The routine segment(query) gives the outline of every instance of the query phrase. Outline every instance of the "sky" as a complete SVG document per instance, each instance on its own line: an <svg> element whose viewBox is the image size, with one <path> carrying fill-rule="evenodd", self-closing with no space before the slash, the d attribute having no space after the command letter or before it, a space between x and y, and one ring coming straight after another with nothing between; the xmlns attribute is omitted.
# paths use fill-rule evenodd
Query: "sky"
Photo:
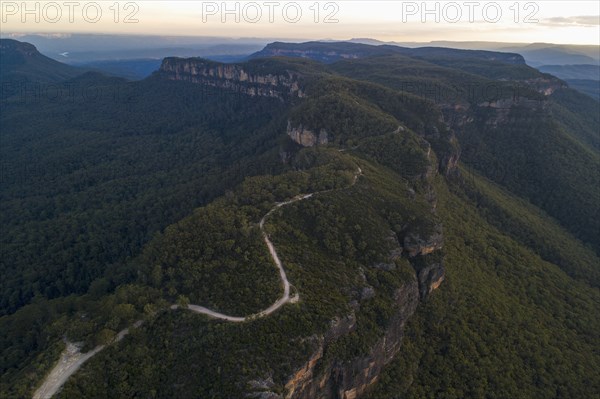
<svg viewBox="0 0 600 399"><path fill-rule="evenodd" d="M46 1L7 1L1 0L1 33L83 33L176 35L189 36L249 37L291 39L330 39L371 38L386 41L411 42L425 42L438 40L459 41L541 42L600 45L600 2L594 1L347 1L150 1L74 1L70 0Z"/></svg>

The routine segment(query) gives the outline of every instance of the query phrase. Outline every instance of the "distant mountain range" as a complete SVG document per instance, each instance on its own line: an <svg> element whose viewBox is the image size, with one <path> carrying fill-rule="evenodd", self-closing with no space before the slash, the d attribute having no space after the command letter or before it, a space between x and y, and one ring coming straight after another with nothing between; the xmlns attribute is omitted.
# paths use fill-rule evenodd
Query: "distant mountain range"
<svg viewBox="0 0 600 399"><path fill-rule="evenodd" d="M309 42L300 44L294 43L275 42L268 45L262 50L251 55L250 58L258 58L268 56L285 56L309 58L319 61L329 63L345 59L353 59L385 55L395 54L419 58L468 58L502 62L508 64L525 64L523 57L518 54L502 52L497 52L474 50L464 50L439 47L427 47L411 48L385 44L376 46L364 44L348 42Z"/></svg>
<svg viewBox="0 0 600 399"><path fill-rule="evenodd" d="M468 42L434 41L426 43L383 42L371 39L352 39L351 42L364 43L373 45L390 44L412 47L420 47L427 45L438 47L446 47L473 50L488 50L519 53L524 57L529 65L536 67L542 65L592 64L596 65L600 64L600 50L598 46L588 45L564 45L548 43L513 43L491 42L480 42L476 41Z"/></svg>
<svg viewBox="0 0 600 399"><path fill-rule="evenodd" d="M272 40L266 39L235 39L210 37L160 36L112 35L77 34L55 35L38 35L6 34L2 33L2 38L10 38L34 44L41 52L50 57L65 63L84 63L102 61L113 61L137 59L161 59L168 56L181 56L185 57L198 56L243 56L259 50Z"/></svg>
<svg viewBox="0 0 600 399"><path fill-rule="evenodd" d="M16 83L22 81L29 81L39 83L47 83L65 80L79 75L86 71L56 61L39 53L34 45L30 44L8 39L0 39L0 81Z"/></svg>
<svg viewBox="0 0 600 399"><path fill-rule="evenodd" d="M232 56L241 57L258 51L269 43L278 41L277 38L246 38L236 39L216 37L185 37L118 35L73 34L61 35L10 34L4 33L2 38L11 38L32 43L48 56L66 63L151 58L161 59L168 56L180 56L184 57L199 56L210 58L214 56ZM394 45L402 47L440 47L460 49L510 52L522 54L530 66L582 64L600 64L600 51L597 46L585 45L560 45L549 43L525 43L432 41L427 43L407 42L387 42L366 38L349 39L349 42L373 45ZM323 40L323 42L340 42Z"/></svg>

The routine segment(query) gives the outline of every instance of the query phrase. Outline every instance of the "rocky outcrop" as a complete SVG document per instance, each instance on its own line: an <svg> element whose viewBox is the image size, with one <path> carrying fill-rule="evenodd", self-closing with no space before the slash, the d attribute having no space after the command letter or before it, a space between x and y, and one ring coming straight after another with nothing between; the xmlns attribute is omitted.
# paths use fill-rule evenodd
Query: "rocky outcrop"
<svg viewBox="0 0 600 399"><path fill-rule="evenodd" d="M548 75L544 77L535 78L524 81L524 83L533 88L545 96L549 96L559 89L569 87L566 83L555 77Z"/></svg>
<svg viewBox="0 0 600 399"><path fill-rule="evenodd" d="M422 300L428 297L435 289L439 288L445 277L445 269L442 261L434 262L435 263L428 264L424 267L417 273L417 277L419 285L419 289L420 297Z"/></svg>
<svg viewBox="0 0 600 399"><path fill-rule="evenodd" d="M170 80L186 81L212 87L225 89L251 96L257 96L277 98L283 100L290 97L304 97L304 92L300 84L298 74L291 71L287 71L276 73L264 73L250 72L246 66L241 64L222 64L198 58L183 59L179 58L165 58L159 70L158 75Z"/></svg>
<svg viewBox="0 0 600 399"><path fill-rule="evenodd" d="M299 126L295 127L292 126L291 122L288 122L287 129L287 135L295 142L305 147L311 147L317 145L323 145L328 143L328 134L324 129L320 129L318 133L307 128L300 124Z"/></svg>
<svg viewBox="0 0 600 399"><path fill-rule="evenodd" d="M405 250L411 258L421 255L422 256L430 254L442 248L443 244L443 235L441 231L441 226L437 226L436 231L429 235L424 236L414 233L408 233L404 238L403 245Z"/></svg>
<svg viewBox="0 0 600 399"><path fill-rule="evenodd" d="M396 311L383 337L379 339L368 354L348 361L334 360L328 365L321 365L320 372L315 371L327 349L328 345L340 337L352 331L355 326L355 320L353 316L340 320L335 321L326 338L322 340L317 351L313 354L309 360L289 381L286 385L286 399L313 399L318 398L355 399L365 392L371 385L377 381L384 366L390 362L399 351L404 333L405 324L415 311L419 302L419 293L416 279L412 279L396 291L395 295Z"/></svg>
<svg viewBox="0 0 600 399"><path fill-rule="evenodd" d="M294 374L285 385L286 391L287 393L286 398L297 397L293 396L298 392L302 392L314 382L316 364L323 357L323 344L321 344L318 349L310 358L307 363Z"/></svg>

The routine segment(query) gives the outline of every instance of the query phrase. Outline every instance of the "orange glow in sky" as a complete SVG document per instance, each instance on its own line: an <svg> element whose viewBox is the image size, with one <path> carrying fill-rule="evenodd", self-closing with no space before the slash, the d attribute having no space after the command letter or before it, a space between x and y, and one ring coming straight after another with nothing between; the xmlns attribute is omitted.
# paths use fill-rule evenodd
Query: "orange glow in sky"
<svg viewBox="0 0 600 399"><path fill-rule="evenodd" d="M254 37L290 39L348 39L353 37L372 38L386 41L423 42L435 40L464 41L541 42L600 45L599 2L593 1L356 1L116 1L5 1L1 2L2 33L115 33L202 36Z"/></svg>

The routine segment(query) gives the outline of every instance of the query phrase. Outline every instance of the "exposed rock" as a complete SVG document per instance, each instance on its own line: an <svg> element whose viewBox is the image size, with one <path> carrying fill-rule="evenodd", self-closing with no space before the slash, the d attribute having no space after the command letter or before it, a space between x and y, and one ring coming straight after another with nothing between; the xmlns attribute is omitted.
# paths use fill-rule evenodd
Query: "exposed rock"
<svg viewBox="0 0 600 399"><path fill-rule="evenodd" d="M497 127L497 126L508 122L513 108L525 108L537 111L541 111L545 109L547 105L547 102L543 100L531 99L523 97L516 97L514 98L506 98L493 101L485 101L477 105L481 110L481 108L493 111L493 113L486 113L484 121L486 125Z"/></svg>
<svg viewBox="0 0 600 399"><path fill-rule="evenodd" d="M453 131L447 136L447 141L449 150L441 154L441 158L439 162L440 166L440 170L447 176L454 174L458 169L458 163L460 159L461 149L457 137Z"/></svg>
<svg viewBox="0 0 600 399"><path fill-rule="evenodd" d="M408 233L404 239L404 248L408 253L409 257L414 257L418 255L426 255L442 248L443 244L443 235L441 231L441 226L438 226L435 232L426 237L423 237L414 233Z"/></svg>
<svg viewBox="0 0 600 399"><path fill-rule="evenodd" d="M269 377L262 379L257 379L249 381L248 383L251 388L255 390L267 390L272 389L275 385L273 379L270 375Z"/></svg>
<svg viewBox="0 0 600 399"><path fill-rule="evenodd" d="M288 121L287 129L287 133L290 138L295 142L305 147L311 147L317 145L323 145L328 143L328 136L327 132L323 129L320 130L318 134L315 132L306 128L302 125L295 127L292 126L291 122Z"/></svg>
<svg viewBox="0 0 600 399"><path fill-rule="evenodd" d="M323 356L324 349L338 338L353 331L356 325L356 319L354 313L343 318L339 318L332 321L330 329L323 337L319 337L319 343L318 348L313 354L305 365L292 375L285 386L287 393L285 399L310 397L312 396L303 396L305 391L315 391L320 384L316 381L320 379L314 375L315 371L315 367Z"/></svg>
<svg viewBox="0 0 600 399"><path fill-rule="evenodd" d="M384 366L390 362L398 352L401 345L404 329L406 322L416 309L419 301L419 295L416 279L412 279L396 291L394 298L397 308L388 328L382 338L377 342L369 353L361 357L346 361L335 360L330 364L319 367L318 376L315 369L328 345L353 330L355 322L351 319L336 321L319 347L304 367L292 377L286 385L287 399L312 399L316 398L353 399L359 397L370 386L377 381Z"/></svg>
<svg viewBox="0 0 600 399"><path fill-rule="evenodd" d="M531 79L526 80L525 83L529 86L535 88L538 92L543 94L544 96L548 96L552 94L559 89L568 87L566 83L557 78L545 75L549 77L542 77Z"/></svg>
<svg viewBox="0 0 600 399"><path fill-rule="evenodd" d="M435 226L434 232L424 239L410 233L404 240L405 248L401 246L395 233L391 231L387 239L390 241L390 259L397 260L407 249L414 271L413 278L406 282L394 293L395 310L385 331L367 353L348 360L344 360L326 355L330 346L356 329L356 318L355 313L360 311L360 303L373 297L376 293L373 287L366 285L354 293L355 299L349 304L353 312L345 317L333 319L327 333L316 338L316 348L306 363L290 376L285 385L285 399L357 399L373 384L378 380L383 369L396 355L401 347L406 322L413 315L420 301L424 299L441 284L444 278L443 257L442 253L429 254L442 247L442 235L441 226ZM382 263L374 266L393 270L396 266L393 261L391 264Z"/></svg>
<svg viewBox="0 0 600 399"><path fill-rule="evenodd" d="M431 292L438 288L443 281L445 277L445 270L443 266L442 262L438 262L426 266L420 270L417 275L419 284L420 299L425 299Z"/></svg>
<svg viewBox="0 0 600 399"><path fill-rule="evenodd" d="M323 356L323 345L321 344L316 352L310 357L309 361L292 376L286 384L285 386L287 394L285 397L286 399L300 397L299 395L308 387L314 384L314 370L317 363Z"/></svg>
<svg viewBox="0 0 600 399"><path fill-rule="evenodd" d="M304 92L300 85L298 75L290 71L278 74L265 73L267 74L249 73L243 65L233 64L222 64L198 58L181 59L172 57L164 59L158 73L165 78L172 80L187 81L211 87L218 87L251 96L259 96L283 99L293 96L304 97Z"/></svg>
<svg viewBox="0 0 600 399"><path fill-rule="evenodd" d="M515 106L519 106L527 108L536 109L541 108L543 103L541 100L536 100L523 97L518 98L505 98L492 101L485 101L477 105L480 107L486 107L498 110L508 110Z"/></svg>

